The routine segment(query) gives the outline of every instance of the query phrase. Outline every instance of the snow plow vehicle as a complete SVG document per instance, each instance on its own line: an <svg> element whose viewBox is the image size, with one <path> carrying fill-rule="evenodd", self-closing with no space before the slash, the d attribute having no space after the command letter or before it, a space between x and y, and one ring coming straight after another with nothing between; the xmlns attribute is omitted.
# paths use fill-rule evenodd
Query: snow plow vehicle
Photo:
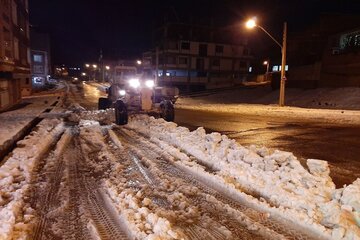
<svg viewBox="0 0 360 240"><path fill-rule="evenodd" d="M173 121L175 116L174 108L174 104L178 97L179 91L176 87L156 87L153 80L144 80L140 78L133 78L120 83L113 83L107 90L108 98L99 98L98 107L101 111L108 108L115 108L115 122L119 125L125 125L128 121L128 114L145 113L155 116L159 116L167 121Z"/></svg>

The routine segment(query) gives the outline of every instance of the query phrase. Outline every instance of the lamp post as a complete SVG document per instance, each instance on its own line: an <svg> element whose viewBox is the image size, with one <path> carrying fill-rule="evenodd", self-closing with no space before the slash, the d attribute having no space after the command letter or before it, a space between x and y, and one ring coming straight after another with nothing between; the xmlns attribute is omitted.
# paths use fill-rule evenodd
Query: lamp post
<svg viewBox="0 0 360 240"><path fill-rule="evenodd" d="M286 78L285 74L286 58L287 35L287 24L288 23L284 22L283 31L283 43L281 44L268 32L262 27L256 23L255 19L251 19L246 22L246 27L250 29L257 27L261 29L263 31L281 48L282 54L281 74L280 85L279 102L279 106L284 106L285 104L285 84Z"/></svg>
<svg viewBox="0 0 360 240"><path fill-rule="evenodd" d="M266 66L266 75L269 71L269 61L264 61L263 64L264 65Z"/></svg>
<svg viewBox="0 0 360 240"><path fill-rule="evenodd" d="M267 60L263 62L263 65L267 66L266 67L265 80L267 81L268 80L269 66L269 61Z"/></svg>

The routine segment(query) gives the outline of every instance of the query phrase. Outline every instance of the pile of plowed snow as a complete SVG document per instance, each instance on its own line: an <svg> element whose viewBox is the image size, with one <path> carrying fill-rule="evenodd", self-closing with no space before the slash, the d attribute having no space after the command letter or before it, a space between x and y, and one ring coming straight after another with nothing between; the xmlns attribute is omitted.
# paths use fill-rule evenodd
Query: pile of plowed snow
<svg viewBox="0 0 360 240"><path fill-rule="evenodd" d="M265 148L259 148L252 146L247 148L242 146L226 136L218 133L207 134L202 127L192 132L188 129L163 120L143 115L133 117L129 123L129 127L150 137L163 141L180 150L178 160L194 170L198 174L221 181L227 187L242 193L257 196L252 200L261 205L270 213L280 215L318 233L337 239L360 239L360 178L352 184L343 188L337 189L329 176L330 170L326 161L311 159L307 160L308 169L304 168L292 153L275 150L271 151ZM182 151L194 157L194 159L183 160ZM215 171L211 173L204 171L204 165ZM174 151L169 149L169 153Z"/></svg>

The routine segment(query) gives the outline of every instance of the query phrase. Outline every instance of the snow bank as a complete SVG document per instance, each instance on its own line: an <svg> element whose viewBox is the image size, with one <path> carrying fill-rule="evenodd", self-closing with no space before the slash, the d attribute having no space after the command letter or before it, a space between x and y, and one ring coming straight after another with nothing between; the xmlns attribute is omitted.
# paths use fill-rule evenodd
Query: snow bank
<svg viewBox="0 0 360 240"><path fill-rule="evenodd" d="M349 87L345 88L320 88L307 90L291 88L286 89L286 105L290 106L310 108L337 109L360 110L360 88L356 87ZM278 105L279 91L273 91L270 86L257 86L259 87L247 88L240 88L204 94L197 96L180 98L177 103L185 105L215 104L213 103L224 104L273 104Z"/></svg>
<svg viewBox="0 0 360 240"><path fill-rule="evenodd" d="M36 131L34 131L27 137L23 140L17 143L18 147L14 150L12 155L0 168L0 239L19 239L22 234L29 230L27 225L33 217L31 208L25 205L25 198L29 195L30 184L33 172L37 162L46 152L52 144L64 130L64 126L57 120L44 120L39 126Z"/></svg>
<svg viewBox="0 0 360 240"><path fill-rule="evenodd" d="M115 204L121 216L125 221L134 238L137 239L151 240L160 239L184 239L180 231L173 228L170 222L165 218L158 215L151 209L150 205L153 205L152 200L143 196L141 190L134 194L131 190L124 189L119 192L118 186L113 185L110 181L105 181L104 185L110 197Z"/></svg>
<svg viewBox="0 0 360 240"><path fill-rule="evenodd" d="M125 224L130 235L135 239L155 240L158 239L181 239L181 234L179 230L173 228L168 219L160 216L155 212L156 208L151 199L147 198L141 191L136 191L126 188L126 181L121 178L121 173L119 173L123 166L116 157L112 155L105 143L105 138L104 133L108 130L106 126L102 127L99 122L92 120L81 120L79 124L80 130L81 146L86 156L96 148L100 150L98 154L99 160L95 160L85 157L88 166L92 168L94 172L108 172L102 181L102 185L117 211L117 215L120 221ZM110 138L116 139L113 132L109 129ZM119 144L117 148L123 149L121 144L118 140L114 143ZM93 119L98 117L94 116L89 118ZM104 111L100 111L100 115L104 113ZM94 113L87 113L91 115Z"/></svg>
<svg viewBox="0 0 360 240"><path fill-rule="evenodd" d="M0 133L0 147L5 144L8 140L10 140L35 118L40 114L54 102L56 101L57 97L47 97L49 98L41 97L36 98L27 99L22 102L24 106L19 109L5 112L0 114L0 120L1 124Z"/></svg>
<svg viewBox="0 0 360 240"><path fill-rule="evenodd" d="M291 210L292 215L287 215L286 217L299 220L301 225L309 225L317 231L325 226L324 233L330 231L334 239L353 239L360 238L359 227L358 223L360 198L355 193L359 192L359 180L342 190L336 190L334 184L329 176L329 169L326 161L310 159L306 162L310 170L304 168L292 153L279 151L270 152L269 149L252 147L246 148L225 136L218 133L206 134L203 127L191 132L186 128L179 127L174 123L165 122L164 120L146 116L135 116L129 123L129 127L152 137L158 138L195 157L198 162L193 165L200 164L216 170L215 175L224 179L229 185L236 186L237 190L250 194L264 200L270 206L284 212ZM337 204L338 208L334 208L330 204ZM346 215L348 221L343 221ZM333 218L336 214L340 217Z"/></svg>

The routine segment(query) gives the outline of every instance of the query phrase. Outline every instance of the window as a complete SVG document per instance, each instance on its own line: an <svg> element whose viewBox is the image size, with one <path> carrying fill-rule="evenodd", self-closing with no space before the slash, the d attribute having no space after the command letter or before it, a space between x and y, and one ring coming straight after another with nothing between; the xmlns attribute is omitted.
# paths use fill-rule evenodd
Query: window
<svg viewBox="0 0 360 240"><path fill-rule="evenodd" d="M179 57L179 64L183 65L187 65L188 61L187 57Z"/></svg>
<svg viewBox="0 0 360 240"><path fill-rule="evenodd" d="M200 58L197 58L196 61L196 69L199 70L203 70L204 68L204 59Z"/></svg>
<svg viewBox="0 0 360 240"><path fill-rule="evenodd" d="M218 53L223 53L224 47L225 46L220 45L216 45L215 48L215 52Z"/></svg>
<svg viewBox="0 0 360 240"><path fill-rule="evenodd" d="M14 58L17 60L19 60L19 42L17 38L14 38Z"/></svg>
<svg viewBox="0 0 360 240"><path fill-rule="evenodd" d="M12 2L12 19L14 24L17 25L17 5L14 0Z"/></svg>
<svg viewBox="0 0 360 240"><path fill-rule="evenodd" d="M35 65L34 67L33 65L33 73L39 74L43 74L44 73L44 69L43 66L39 65Z"/></svg>
<svg viewBox="0 0 360 240"><path fill-rule="evenodd" d="M27 48L27 62L30 63L31 63L31 57L30 48Z"/></svg>
<svg viewBox="0 0 360 240"><path fill-rule="evenodd" d="M169 41L168 44L168 49L173 50L177 50L178 48L178 43L174 41Z"/></svg>
<svg viewBox="0 0 360 240"><path fill-rule="evenodd" d="M9 24L10 22L10 18L8 17L9 16L4 13L3 14L3 18L5 22Z"/></svg>
<svg viewBox="0 0 360 240"><path fill-rule="evenodd" d="M168 56L167 59L167 64L176 64L176 58L173 56Z"/></svg>
<svg viewBox="0 0 360 240"><path fill-rule="evenodd" d="M249 55L249 50L246 48L244 48L243 52L243 56L244 54L245 56Z"/></svg>
<svg viewBox="0 0 360 240"><path fill-rule="evenodd" d="M213 59L212 62L212 66L220 67L220 59Z"/></svg>
<svg viewBox="0 0 360 240"><path fill-rule="evenodd" d="M181 42L181 49L184 50L190 50L190 42Z"/></svg>
<svg viewBox="0 0 360 240"><path fill-rule="evenodd" d="M240 61L239 66L241 68L246 68L247 67L247 63L243 61Z"/></svg>
<svg viewBox="0 0 360 240"><path fill-rule="evenodd" d="M199 47L199 55L202 56L207 56L207 44L200 44Z"/></svg>
<svg viewBox="0 0 360 240"><path fill-rule="evenodd" d="M33 61L35 62L42 63L43 61L43 56L38 54L34 54L33 57Z"/></svg>
<svg viewBox="0 0 360 240"><path fill-rule="evenodd" d="M9 8L9 0L1 0L0 3L0 4L4 9L8 10Z"/></svg>

